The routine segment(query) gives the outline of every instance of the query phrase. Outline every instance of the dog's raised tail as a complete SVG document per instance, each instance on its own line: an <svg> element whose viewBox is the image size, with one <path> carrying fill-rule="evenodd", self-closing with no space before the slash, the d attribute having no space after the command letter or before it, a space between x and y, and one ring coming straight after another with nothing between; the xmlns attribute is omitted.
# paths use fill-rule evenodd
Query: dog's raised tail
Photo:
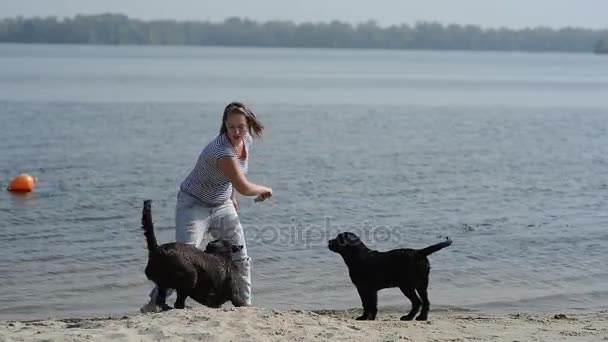
<svg viewBox="0 0 608 342"><path fill-rule="evenodd" d="M146 239L148 251L150 256L158 252L158 244L155 236L153 223L152 219L151 208L151 200L145 200L142 213L142 228L144 232L144 235Z"/></svg>
<svg viewBox="0 0 608 342"><path fill-rule="evenodd" d="M447 236L446 240L440 243L433 245L430 246L420 250L418 250L418 255L422 257L425 257L431 254L451 245L452 244L452 240L448 237Z"/></svg>

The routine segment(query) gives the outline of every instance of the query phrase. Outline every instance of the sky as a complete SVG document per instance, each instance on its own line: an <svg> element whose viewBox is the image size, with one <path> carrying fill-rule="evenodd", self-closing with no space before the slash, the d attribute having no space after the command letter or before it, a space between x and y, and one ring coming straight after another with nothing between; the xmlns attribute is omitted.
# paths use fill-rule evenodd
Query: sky
<svg viewBox="0 0 608 342"><path fill-rule="evenodd" d="M352 23L374 20L381 26L404 23L412 25L419 21L436 21L445 24L471 24L486 27L501 27L518 28L544 26L554 28L569 27L608 28L608 0L364 0L170 0L0 0L0 18L20 16L28 17L37 16L47 16L70 17L77 14L122 13L134 18L145 19L163 19L219 21L233 16L261 21L278 19L298 22L328 22L335 19Z"/></svg>

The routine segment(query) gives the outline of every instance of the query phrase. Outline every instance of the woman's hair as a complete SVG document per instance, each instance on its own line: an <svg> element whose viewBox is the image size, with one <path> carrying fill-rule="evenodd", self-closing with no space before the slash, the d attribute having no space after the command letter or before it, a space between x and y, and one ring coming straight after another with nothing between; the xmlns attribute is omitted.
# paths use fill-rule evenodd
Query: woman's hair
<svg viewBox="0 0 608 342"><path fill-rule="evenodd" d="M249 133L255 137L260 137L264 128L263 124L259 120L253 112L246 106L240 102L232 102L226 106L224 110L220 130L220 134L226 133L227 131L225 123L227 119L228 115L235 113L241 114L245 116L247 121Z"/></svg>

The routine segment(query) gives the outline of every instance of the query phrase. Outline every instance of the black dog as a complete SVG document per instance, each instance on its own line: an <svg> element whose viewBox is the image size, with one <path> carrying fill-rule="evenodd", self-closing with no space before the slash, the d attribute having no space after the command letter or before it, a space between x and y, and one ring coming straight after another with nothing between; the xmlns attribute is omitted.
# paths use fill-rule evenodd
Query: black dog
<svg viewBox="0 0 608 342"><path fill-rule="evenodd" d="M226 302L231 301L234 306L242 306L246 304L239 295L235 279L236 269L232 263L232 253L238 252L244 246L234 246L224 240L216 240L209 243L204 252L193 246L181 243L168 243L159 246L155 236L151 213L151 200L145 200L142 216L142 227L146 238L149 257L145 272L147 278L155 283L158 288L156 303L163 311L173 309L165 303L167 289L176 289L177 297L174 306L179 309L184 309L186 297L190 297L199 303L216 309Z"/></svg>
<svg viewBox="0 0 608 342"><path fill-rule="evenodd" d="M427 256L441 249L451 245L452 241L448 239L443 242L419 250L413 249L397 249L385 252L374 251L365 246L356 234L348 232L338 234L335 239L329 240L328 248L342 256L348 268L351 280L356 287L362 302L364 313L356 320L374 320L377 313L377 292L382 289L395 287L399 287L405 296L411 301L412 307L408 315L401 317L401 320L412 320L422 305L422 310L416 320L427 320L430 303L428 299L427 289L429 281L430 264Z"/></svg>

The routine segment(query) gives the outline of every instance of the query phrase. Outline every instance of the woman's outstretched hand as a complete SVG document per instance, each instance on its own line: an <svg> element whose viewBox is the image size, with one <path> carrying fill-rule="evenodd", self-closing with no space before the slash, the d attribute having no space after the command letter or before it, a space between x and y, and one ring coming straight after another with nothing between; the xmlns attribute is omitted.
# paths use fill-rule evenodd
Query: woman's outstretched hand
<svg viewBox="0 0 608 342"><path fill-rule="evenodd" d="M261 202L271 197L272 197L272 189L270 188L266 188L266 191L263 192L254 199L254 202Z"/></svg>

